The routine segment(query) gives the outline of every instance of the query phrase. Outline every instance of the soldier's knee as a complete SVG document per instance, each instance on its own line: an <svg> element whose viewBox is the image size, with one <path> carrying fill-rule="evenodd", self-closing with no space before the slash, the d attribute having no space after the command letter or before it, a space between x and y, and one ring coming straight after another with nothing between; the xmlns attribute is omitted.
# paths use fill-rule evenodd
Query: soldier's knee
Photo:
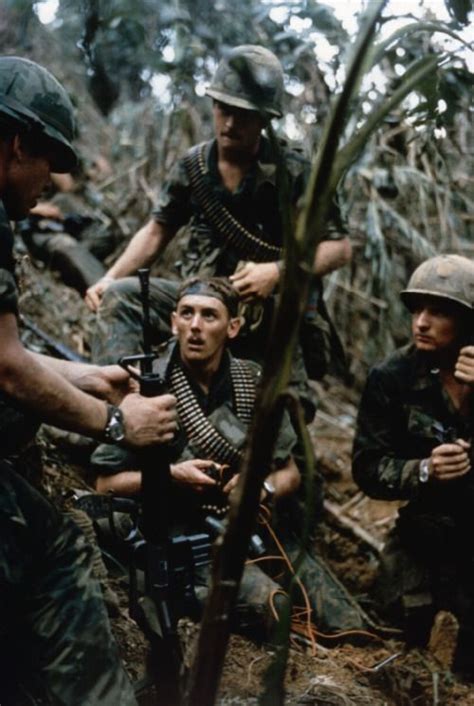
<svg viewBox="0 0 474 706"><path fill-rule="evenodd" d="M125 277L127 278L122 278L111 283L104 292L102 302L103 306L115 302L119 302L123 300L129 300L138 296L139 290L137 279L132 277Z"/></svg>

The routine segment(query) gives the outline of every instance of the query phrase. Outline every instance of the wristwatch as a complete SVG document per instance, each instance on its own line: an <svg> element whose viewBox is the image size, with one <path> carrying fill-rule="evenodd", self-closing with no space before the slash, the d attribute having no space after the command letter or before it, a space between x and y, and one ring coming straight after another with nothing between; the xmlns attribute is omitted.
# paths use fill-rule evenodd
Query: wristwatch
<svg viewBox="0 0 474 706"><path fill-rule="evenodd" d="M421 460L419 466L419 479L420 483L425 483L429 481L430 475L430 459L426 458Z"/></svg>
<svg viewBox="0 0 474 706"><path fill-rule="evenodd" d="M107 413L108 413L106 426L104 432L105 440L114 443L119 442L124 440L125 436L124 420L122 411L117 407L113 405L108 405Z"/></svg>
<svg viewBox="0 0 474 706"><path fill-rule="evenodd" d="M267 505L271 505L274 499L275 493L275 488L273 484L268 480L264 480L263 485L263 489L265 490L266 494L266 495L263 502Z"/></svg>

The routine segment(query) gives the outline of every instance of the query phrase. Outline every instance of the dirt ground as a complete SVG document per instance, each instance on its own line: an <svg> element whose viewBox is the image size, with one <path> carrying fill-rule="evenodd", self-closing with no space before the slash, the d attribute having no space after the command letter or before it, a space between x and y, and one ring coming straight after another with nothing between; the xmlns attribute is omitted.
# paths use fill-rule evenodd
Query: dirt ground
<svg viewBox="0 0 474 706"><path fill-rule="evenodd" d="M307 704L323 706L407 706L474 705L474 691L471 685L460 682L427 651L407 650L403 643L368 638L352 645L345 639L330 641L317 638L315 650L294 641L290 650L285 687L286 691L285 704ZM331 567L355 596L365 596L369 590L376 571L378 550L396 515L394 504L371 501L358 492L351 480L349 459L358 397L334 380L317 386L321 402L317 420L310 430L326 485L326 497L322 546ZM49 334L79 352L87 354L87 340L91 319L79 295L48 272L25 262L23 270L22 310ZM240 636L233 636L228 650L218 703L222 706L257 704L264 685L263 678L275 651L271 645L258 645ZM87 450L81 447L61 448L63 441L50 433L43 433L40 440L47 459L42 484L57 503L66 506L72 488L88 488ZM123 579L117 578L110 581L120 600L119 614L111 621L127 669L134 680L142 675L146 644L141 632L128 615L127 596ZM182 621L180 629L185 648L191 649L198 627L189 621ZM28 346L42 350L38 340L26 331L23 338ZM383 661L395 657L384 666Z"/></svg>

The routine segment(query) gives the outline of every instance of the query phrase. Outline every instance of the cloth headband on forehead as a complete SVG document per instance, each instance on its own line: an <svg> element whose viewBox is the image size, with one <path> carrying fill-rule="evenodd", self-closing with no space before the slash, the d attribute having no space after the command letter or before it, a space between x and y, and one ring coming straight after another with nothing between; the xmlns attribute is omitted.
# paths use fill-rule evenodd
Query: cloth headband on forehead
<svg viewBox="0 0 474 706"><path fill-rule="evenodd" d="M213 278L205 280L195 278L184 282L180 288L178 294L178 302L183 296L194 295L206 296L219 299L226 307L232 316L237 315L238 301L238 295L236 291L228 281L224 279Z"/></svg>

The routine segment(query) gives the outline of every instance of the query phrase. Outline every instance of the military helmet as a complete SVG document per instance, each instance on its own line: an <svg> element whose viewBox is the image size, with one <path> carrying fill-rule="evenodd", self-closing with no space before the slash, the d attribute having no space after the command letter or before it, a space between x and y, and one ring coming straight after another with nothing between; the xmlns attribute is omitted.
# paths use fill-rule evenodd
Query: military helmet
<svg viewBox="0 0 474 706"><path fill-rule="evenodd" d="M470 311L474 311L474 262L466 257L454 254L446 254L431 258L422 263L413 273L406 289L401 292L401 298L409 310L418 297L427 295L448 300Z"/></svg>
<svg viewBox="0 0 474 706"><path fill-rule="evenodd" d="M220 62L210 85L206 90L206 94L225 104L249 110L257 110L272 116L281 117L284 88L283 71L280 63L276 56L269 50L257 45L241 45L231 50Z"/></svg>
<svg viewBox="0 0 474 706"><path fill-rule="evenodd" d="M77 155L71 143L75 133L75 124L72 104L64 88L45 68L32 61L20 57L10 56L0 56L0 115L21 126L23 130L32 131L51 140L54 154L50 169L55 172L70 172L77 164Z"/></svg>

